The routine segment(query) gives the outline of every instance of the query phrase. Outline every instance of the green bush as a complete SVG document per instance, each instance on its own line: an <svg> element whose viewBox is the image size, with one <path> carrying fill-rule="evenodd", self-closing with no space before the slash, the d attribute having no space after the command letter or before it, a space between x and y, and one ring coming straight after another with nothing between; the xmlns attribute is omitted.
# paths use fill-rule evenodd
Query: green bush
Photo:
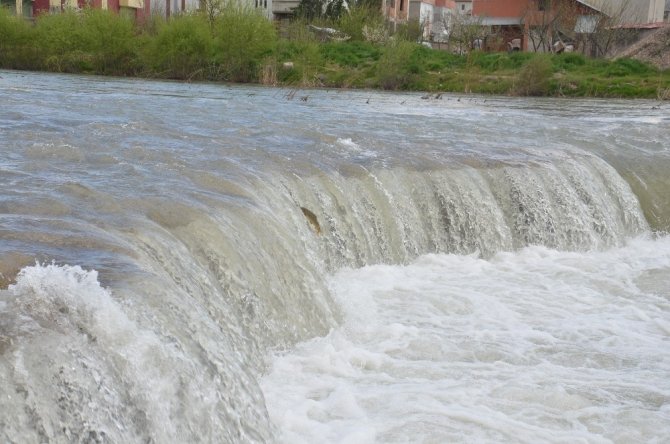
<svg viewBox="0 0 670 444"><path fill-rule="evenodd" d="M41 42L40 47L40 61L43 68L51 71L62 72L79 72L92 69L86 57L81 48L84 44L79 37L81 23L78 15L71 11L67 11L61 14L45 14L38 17L36 21L36 33L37 41Z"/></svg>
<svg viewBox="0 0 670 444"><path fill-rule="evenodd" d="M79 12L69 11L59 14L45 14L37 17L35 31L39 47L41 64L45 69L61 72L93 72L101 74L123 74L130 75L135 74L134 65L136 58L136 47L134 26L131 20L110 12L96 9L86 9Z"/></svg>
<svg viewBox="0 0 670 444"><path fill-rule="evenodd" d="M259 69L263 60L275 51L277 44L277 36L275 28L267 18L255 10L231 3L223 9L221 14L215 22L214 37L215 60L220 71L218 79L229 81L244 82L254 81L258 79Z"/></svg>
<svg viewBox="0 0 670 444"><path fill-rule="evenodd" d="M553 74L553 65L550 56L542 54L543 55L536 55L525 64L519 72L516 85L515 92L520 95L533 96L537 96L548 95L550 90L550 81Z"/></svg>
<svg viewBox="0 0 670 444"><path fill-rule="evenodd" d="M415 49L420 48L416 43L400 40L395 40L384 47L383 53L378 61L376 73L377 81L378 85L383 89L392 90L406 89L412 81L414 76L412 71L417 71L417 62L414 56Z"/></svg>
<svg viewBox="0 0 670 444"><path fill-rule="evenodd" d="M423 25L417 19L413 19L401 24L397 25L395 36L396 38L405 40L411 42L418 42L422 39L423 33Z"/></svg>
<svg viewBox="0 0 670 444"><path fill-rule="evenodd" d="M356 5L350 7L348 13L343 13L340 17L335 26L339 30L350 37L353 41L365 41L373 35L382 37L387 34L385 20L381 13L381 8L373 8L368 5Z"/></svg>
<svg viewBox="0 0 670 444"><path fill-rule="evenodd" d="M314 41L305 40L301 41L284 41L279 42L277 51L279 62L293 62L293 68L289 69L282 68L279 72L279 80L287 84L297 86L313 86L318 84L317 77L319 73L319 69L323 67L324 61L320 51L321 46Z"/></svg>
<svg viewBox="0 0 670 444"><path fill-rule="evenodd" d="M147 50L146 59L153 75L161 77L179 79L207 79L208 70L211 66L214 45L209 24L204 16L196 15L183 15L157 25L157 35L151 39Z"/></svg>
<svg viewBox="0 0 670 444"><path fill-rule="evenodd" d="M32 69L37 68L35 49L36 48L33 30L25 20L17 17L7 9L0 7L0 67L15 69Z"/></svg>
<svg viewBox="0 0 670 444"><path fill-rule="evenodd" d="M107 11L96 9L85 9L82 15L82 34L87 47L81 48L92 55L93 70L99 74L124 74L131 75L135 73L134 64L137 57L134 24L130 18Z"/></svg>

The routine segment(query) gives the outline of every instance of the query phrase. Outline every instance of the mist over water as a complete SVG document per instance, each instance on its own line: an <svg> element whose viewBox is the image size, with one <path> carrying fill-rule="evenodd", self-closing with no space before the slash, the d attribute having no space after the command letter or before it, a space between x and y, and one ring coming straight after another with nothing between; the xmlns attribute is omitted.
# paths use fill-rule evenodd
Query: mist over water
<svg viewBox="0 0 670 444"><path fill-rule="evenodd" d="M576 101L444 96L442 100L422 100L421 95L305 90L306 101L290 99L286 90L3 72L0 76L0 284L0 440L12 442L435 442L510 441L659 442L670 433L668 371L670 248L665 233L670 226L670 108L645 101Z"/></svg>

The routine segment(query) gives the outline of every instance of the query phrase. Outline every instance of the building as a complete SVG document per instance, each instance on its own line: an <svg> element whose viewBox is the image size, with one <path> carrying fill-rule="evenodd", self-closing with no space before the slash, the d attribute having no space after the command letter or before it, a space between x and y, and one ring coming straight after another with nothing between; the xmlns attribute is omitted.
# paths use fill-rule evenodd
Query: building
<svg viewBox="0 0 670 444"><path fill-rule="evenodd" d="M293 14L293 10L298 7L300 0L272 0L271 10L273 15L275 19L280 20L286 19L290 18Z"/></svg>
<svg viewBox="0 0 670 444"><path fill-rule="evenodd" d="M152 14L159 15L166 17L169 17L173 15L197 10L200 6L199 0L153 0L151 7Z"/></svg>
<svg viewBox="0 0 670 444"><path fill-rule="evenodd" d="M138 20L142 20L150 15L151 7L150 0L0 0L0 6L10 7L17 15L21 15L27 18L35 17L41 14L48 13L60 12L68 8L79 8L90 7L113 11L117 13L131 17Z"/></svg>
<svg viewBox="0 0 670 444"><path fill-rule="evenodd" d="M179 14L194 12L201 8L201 0L152 0L151 12L155 15L160 15L167 18L168 17ZM253 7L260 10L270 19L272 18L272 14L273 0L246 0L246 4L250 5L253 4ZM202 2L203 6L206 2Z"/></svg>
<svg viewBox="0 0 670 444"><path fill-rule="evenodd" d="M519 41L521 50L542 51L549 51L555 36L563 31L565 35L593 33L602 17L608 17L611 26L647 24L662 21L666 0L472 0L472 15L481 18L482 25L490 27L499 40L510 42L514 40ZM566 20L555 20L561 16L565 16Z"/></svg>
<svg viewBox="0 0 670 444"><path fill-rule="evenodd" d="M434 47L442 48L440 44L446 42L449 38L455 22L459 16L465 17L470 15L471 9L472 1L450 1L438 0L435 5L433 19L433 23L431 29L431 36L430 40L434 43Z"/></svg>
<svg viewBox="0 0 670 444"><path fill-rule="evenodd" d="M524 39L523 17L532 0L472 0L471 15L478 18L481 25L490 29L490 32L496 43L487 42L486 48L493 50L504 50L508 49L508 42L513 42L517 41L521 42L521 49L527 49L527 39Z"/></svg>
<svg viewBox="0 0 670 444"><path fill-rule="evenodd" d="M636 23L651 23L663 21L664 12L666 0L572 0L571 2L608 15L621 15L627 22ZM543 10L561 2L557 0L472 0L472 14L492 18L508 19L522 17L527 9Z"/></svg>
<svg viewBox="0 0 670 444"><path fill-rule="evenodd" d="M29 18L33 16L32 0L0 0L0 6L8 9L12 11L19 16L23 16Z"/></svg>
<svg viewBox="0 0 670 444"><path fill-rule="evenodd" d="M432 33L436 0L423 0L419 1L410 1L409 3L408 20L417 20L420 25L423 40L429 40Z"/></svg>
<svg viewBox="0 0 670 444"><path fill-rule="evenodd" d="M435 35L440 33L445 21L445 17L455 11L456 7L456 2L452 0L383 0L382 7L385 16L395 28L399 24L404 24L411 21L416 21L420 25L422 32L423 40L427 41L433 39Z"/></svg>
<svg viewBox="0 0 670 444"><path fill-rule="evenodd" d="M456 12L460 13L461 14L472 14L472 0L463 0L459 1L455 1L455 6Z"/></svg>

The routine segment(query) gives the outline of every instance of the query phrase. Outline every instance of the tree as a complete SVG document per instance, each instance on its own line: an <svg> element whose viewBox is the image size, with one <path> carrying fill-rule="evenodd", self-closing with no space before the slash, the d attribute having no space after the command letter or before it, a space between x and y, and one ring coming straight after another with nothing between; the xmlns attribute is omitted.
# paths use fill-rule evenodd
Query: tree
<svg viewBox="0 0 670 444"><path fill-rule="evenodd" d="M216 19L220 14L225 4L224 0L200 0L200 11L204 14L211 26L213 26Z"/></svg>
<svg viewBox="0 0 670 444"><path fill-rule="evenodd" d="M298 6L292 10L296 17L312 20L322 18L336 20L348 14L355 9L361 9L378 11L381 10L381 0L300 0Z"/></svg>
<svg viewBox="0 0 670 444"><path fill-rule="evenodd" d="M567 39L574 39L574 29L579 15L578 10L578 4L573 0L534 0L529 3L523 13L521 23L524 29L524 34L529 44L530 48L533 52L551 52L555 42Z"/></svg>
<svg viewBox="0 0 670 444"><path fill-rule="evenodd" d="M336 20L349 10L349 3L345 0L301 0L297 7L294 10L295 16L309 20L312 20L322 18Z"/></svg>
<svg viewBox="0 0 670 444"><path fill-rule="evenodd" d="M450 49L455 49L460 55L474 49L482 49L486 40L491 34L491 27L483 24L484 17L457 13L455 14L447 14L441 17L443 29L442 40L447 42ZM456 48L451 48L453 44Z"/></svg>

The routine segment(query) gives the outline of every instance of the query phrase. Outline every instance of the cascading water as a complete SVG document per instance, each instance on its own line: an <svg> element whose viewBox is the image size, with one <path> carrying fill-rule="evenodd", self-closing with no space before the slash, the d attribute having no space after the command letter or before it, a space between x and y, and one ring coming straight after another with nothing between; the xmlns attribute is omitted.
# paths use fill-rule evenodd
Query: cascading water
<svg viewBox="0 0 670 444"><path fill-rule="evenodd" d="M643 342L649 350L668 339L667 271L670 269L667 239L659 233L670 226L663 190L668 178L657 173L662 165L670 166L666 143L670 115L646 122L644 104L572 102L556 109L553 102L489 99L486 105L375 94L371 101L356 93L313 92L302 104L288 100L279 91L3 72L0 78L0 177L5 185L0 201L0 271L7 287L0 291L0 439L10 442L296 442L513 440L500 430L516 426L524 440L624 439L638 422L613 435L596 429L614 418L605 411L595 420L572 419L593 434L571 434L579 426L559 426L543 418L573 402L589 407L609 405L595 395L566 398L555 388L556 404L535 408L542 402L513 385L493 387L480 403L495 414L485 421L470 406L450 415L443 412L450 401L431 399L428 380L449 380L467 355L479 363L501 362L509 366L495 374L493 368L472 368L472 384L480 385L476 372L488 372L493 381L509 380L523 365L548 362L557 357L546 348L554 346L585 369L591 359L624 359L612 351L581 355L566 345L574 333L551 327L563 314L558 307L533 320L529 307L504 306L515 302L514 291L530 302L574 292L588 297L573 314L595 323L590 311L607 304L622 305L630 292L642 305L630 308L666 333L650 332ZM667 417L668 385L632 397L659 406L654 419ZM528 420L500 413L499 399L528 405ZM487 337L482 322L499 323L488 307L500 307L500 331L521 333ZM356 383L333 379L345 361L361 371ZM644 363L648 376L653 380L669 369L666 361ZM367 388L387 383L400 391L368 393L357 384L373 377ZM527 376L544 387L555 369L542 373L540 363ZM387 396L410 411L383 409L377 399ZM599 331L574 334L587 344L605 340ZM601 130L616 134L615 140L593 145ZM604 277L578 276L570 261ZM403 373L415 387L398 389L396 376ZM438 367L413 367L409 362L439 361ZM647 127L643 133L628 128L630 118ZM400 430L387 425L417 415ZM576 374L556 372L567 387ZM654 429L645 427L639 438L654 438ZM517 339L528 358L510 349ZM626 325L621 311L606 314ZM632 387L640 373L620 380ZM636 337L620 339L633 349ZM635 359L648 359L651 354L635 353Z"/></svg>

